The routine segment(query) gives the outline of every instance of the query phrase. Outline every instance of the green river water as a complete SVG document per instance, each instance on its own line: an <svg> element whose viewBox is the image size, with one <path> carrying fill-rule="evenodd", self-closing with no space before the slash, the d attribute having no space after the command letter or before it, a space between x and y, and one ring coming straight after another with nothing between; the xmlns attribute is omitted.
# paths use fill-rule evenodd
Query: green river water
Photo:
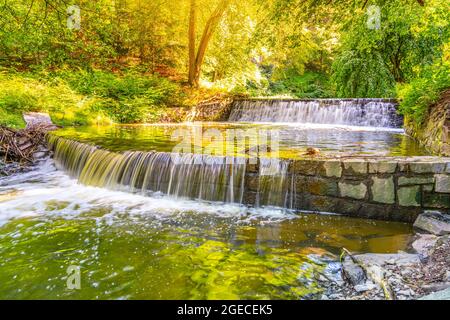
<svg viewBox="0 0 450 320"><path fill-rule="evenodd" d="M311 124L244 123L216 122L197 122L193 123L140 125L121 125L105 126L69 127L54 133L59 136L100 146L113 151L155 151L171 152L175 146L186 140L192 143L191 148L183 151L196 153L205 151L205 147L213 147L216 154L226 154L227 137L233 134L247 138L247 145L258 145L267 144L271 146L271 140L277 140L276 146L278 147L276 157L291 159L301 157L308 147L318 148L323 155L355 156L359 155L382 156L415 156L428 155L427 151L400 129L372 127L362 127L343 125ZM234 155L245 155L245 147L241 148L235 141Z"/></svg>
<svg viewBox="0 0 450 320"><path fill-rule="evenodd" d="M55 167L52 159L47 159L29 172L0 179L0 299L296 299L319 298L323 289L315 279L322 273L330 277L339 277L339 255L343 247L354 252L395 252L408 249L412 236L412 228L408 224L351 218L335 215L294 212L276 207L250 208L236 204L175 198L156 193L148 196L82 185ZM140 149L169 148L170 127L161 126L156 128L92 128L70 129L57 133L114 149ZM392 133L394 143L387 149L374 143L364 149L356 142L348 143L347 151L358 148L364 152L387 152L400 154L411 152L407 145L412 145L415 153L422 152L396 133ZM70 289L67 285L69 266L76 266L80 271L80 289ZM338 138L331 135L327 147L332 150ZM152 130L159 133L152 136L148 133Z"/></svg>

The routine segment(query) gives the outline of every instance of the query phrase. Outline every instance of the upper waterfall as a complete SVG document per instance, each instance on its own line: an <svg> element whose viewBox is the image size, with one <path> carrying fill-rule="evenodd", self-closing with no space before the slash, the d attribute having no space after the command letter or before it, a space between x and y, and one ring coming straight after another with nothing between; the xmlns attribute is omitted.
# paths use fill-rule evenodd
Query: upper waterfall
<svg viewBox="0 0 450 320"><path fill-rule="evenodd" d="M401 116L397 114L396 104L393 100L379 99L328 99L306 100L275 100L257 99L253 100L235 100L229 117L229 121L238 122L277 122L300 123L325 124L348 125L359 126L376 127L397 128L402 126L403 120Z"/></svg>

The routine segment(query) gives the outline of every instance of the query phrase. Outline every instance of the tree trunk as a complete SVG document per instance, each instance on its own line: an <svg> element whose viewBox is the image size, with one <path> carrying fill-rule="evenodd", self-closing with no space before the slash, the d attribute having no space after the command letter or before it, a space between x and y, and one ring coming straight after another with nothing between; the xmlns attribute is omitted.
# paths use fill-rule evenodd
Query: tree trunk
<svg viewBox="0 0 450 320"><path fill-rule="evenodd" d="M189 25L189 84L194 87L198 87L201 73L201 69L209 42L222 17L228 6L231 0L221 0L221 1L209 18L205 26L196 55L195 54L195 21L196 11L195 0L191 0L191 5Z"/></svg>
<svg viewBox="0 0 450 320"><path fill-rule="evenodd" d="M195 84L195 68L196 70L195 62L196 58L195 53L196 48L195 43L196 19L197 11L196 0L191 0L190 3L189 29L189 82L190 86L194 86Z"/></svg>

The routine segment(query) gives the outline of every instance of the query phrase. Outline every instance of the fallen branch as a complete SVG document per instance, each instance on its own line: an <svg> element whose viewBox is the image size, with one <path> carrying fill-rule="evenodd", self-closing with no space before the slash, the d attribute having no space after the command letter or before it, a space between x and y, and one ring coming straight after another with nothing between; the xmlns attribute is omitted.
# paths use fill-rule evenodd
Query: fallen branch
<svg viewBox="0 0 450 320"><path fill-rule="evenodd" d="M373 282L378 284L382 288L385 299L394 301L395 297L392 290L389 284L386 280L383 274L379 274L375 272L373 268L367 266L350 253L350 251L345 248L342 248L342 252L340 256L340 261L342 262L346 256L350 256L348 257L363 270L367 277L371 279Z"/></svg>

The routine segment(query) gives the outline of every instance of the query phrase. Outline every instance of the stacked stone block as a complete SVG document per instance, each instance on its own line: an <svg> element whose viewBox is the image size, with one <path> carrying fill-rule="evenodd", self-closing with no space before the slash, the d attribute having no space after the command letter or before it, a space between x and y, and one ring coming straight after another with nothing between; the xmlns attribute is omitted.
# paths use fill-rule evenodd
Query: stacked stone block
<svg viewBox="0 0 450 320"><path fill-rule="evenodd" d="M388 157L386 158L337 159L328 160L308 159L291 161L289 173L293 178L294 183L287 186L286 192L294 209L321 212L331 212L360 217L411 222L421 213L425 210L437 210L450 214L450 158L430 157L424 157L396 158ZM257 166L253 166L253 170L248 170L246 179L252 182L246 184L247 204L256 204L251 201L257 197L258 173Z"/></svg>

